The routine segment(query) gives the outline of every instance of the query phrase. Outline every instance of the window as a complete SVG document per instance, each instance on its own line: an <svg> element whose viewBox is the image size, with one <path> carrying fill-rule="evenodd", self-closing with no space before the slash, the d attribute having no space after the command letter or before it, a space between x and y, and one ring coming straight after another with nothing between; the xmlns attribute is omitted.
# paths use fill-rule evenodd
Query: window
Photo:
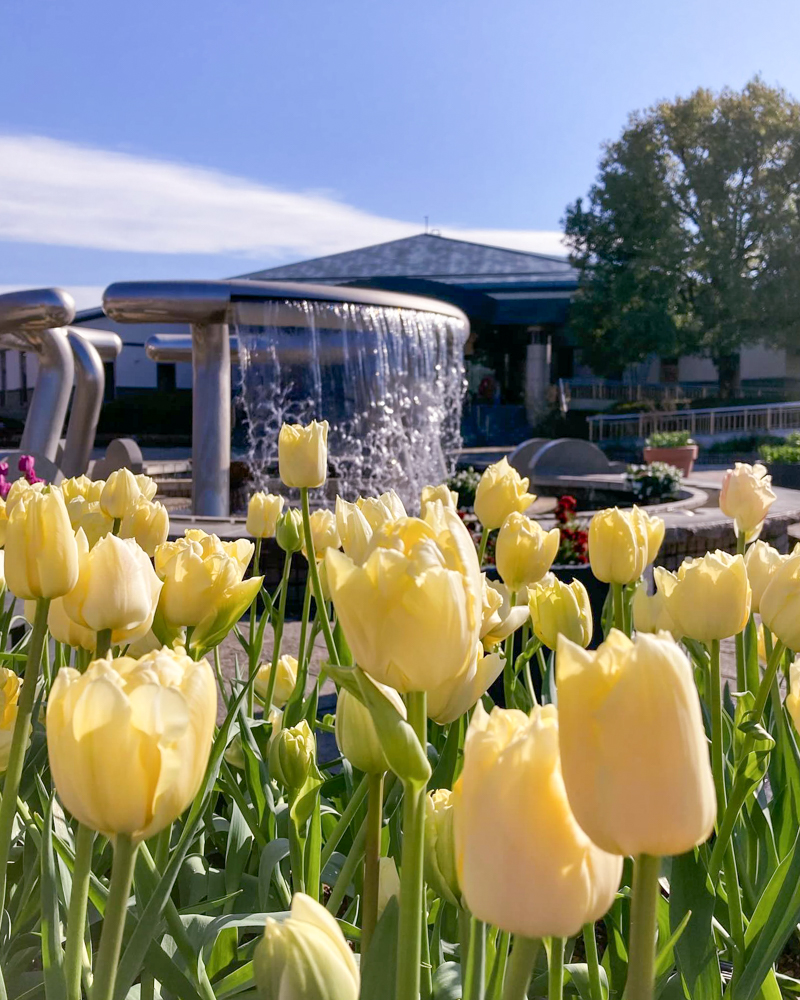
<svg viewBox="0 0 800 1000"><path fill-rule="evenodd" d="M115 365L114 361L104 361L105 383L104 400L109 401L115 399Z"/></svg>
<svg viewBox="0 0 800 1000"><path fill-rule="evenodd" d="M157 365L157 388L159 392L166 392L175 390L176 386L176 367L175 363L161 363L160 361Z"/></svg>

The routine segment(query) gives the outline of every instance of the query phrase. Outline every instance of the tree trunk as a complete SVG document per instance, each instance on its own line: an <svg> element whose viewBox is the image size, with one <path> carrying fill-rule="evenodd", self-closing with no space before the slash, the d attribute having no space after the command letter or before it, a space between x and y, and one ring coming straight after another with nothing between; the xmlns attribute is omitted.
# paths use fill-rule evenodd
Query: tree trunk
<svg viewBox="0 0 800 1000"><path fill-rule="evenodd" d="M718 371L719 394L722 399L728 400L735 399L741 396L741 366L739 353L721 355L713 360Z"/></svg>

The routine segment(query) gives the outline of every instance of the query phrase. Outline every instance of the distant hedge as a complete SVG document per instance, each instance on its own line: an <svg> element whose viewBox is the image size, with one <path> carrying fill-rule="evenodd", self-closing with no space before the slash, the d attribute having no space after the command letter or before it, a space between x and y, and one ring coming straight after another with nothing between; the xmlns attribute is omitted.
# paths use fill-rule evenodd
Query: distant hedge
<svg viewBox="0 0 800 1000"><path fill-rule="evenodd" d="M190 435L192 424L192 392L188 389L165 391L144 391L124 394L104 403L99 420L98 434L113 434L119 436L158 435Z"/></svg>

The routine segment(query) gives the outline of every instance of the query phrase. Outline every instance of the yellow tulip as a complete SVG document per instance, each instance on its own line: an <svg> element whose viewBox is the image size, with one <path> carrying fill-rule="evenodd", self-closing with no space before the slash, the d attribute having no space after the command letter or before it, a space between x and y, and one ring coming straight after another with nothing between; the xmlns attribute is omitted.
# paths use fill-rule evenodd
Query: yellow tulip
<svg viewBox="0 0 800 1000"><path fill-rule="evenodd" d="M380 857L379 862L379 870L377 908L377 915L379 919L391 898L396 897L399 901L400 891L400 879L394 859L389 857Z"/></svg>
<svg viewBox="0 0 800 1000"><path fill-rule="evenodd" d="M800 650L800 552L785 558L773 573L760 599L760 613L763 624L790 649L796 651Z"/></svg>
<svg viewBox="0 0 800 1000"><path fill-rule="evenodd" d="M8 514L6 504L6 502L0 498L0 548L4 547L5 543L8 520Z"/></svg>
<svg viewBox="0 0 800 1000"><path fill-rule="evenodd" d="M293 727L280 729L270 741L269 756L270 774L290 792L298 791L304 784L314 761L316 750L315 737L307 721L304 719Z"/></svg>
<svg viewBox="0 0 800 1000"><path fill-rule="evenodd" d="M561 759L565 784L575 817L590 838L604 850L624 855L677 855L690 850L710 837L716 816L716 799L701 708L689 660L678 644L666 635L637 635L635 643L613 628L607 640L595 651L584 650L563 637L557 648Z"/></svg>
<svg viewBox="0 0 800 1000"><path fill-rule="evenodd" d="M105 514L97 501L89 501L83 497L78 496L68 501L67 510L74 531L83 530L90 548L94 546L100 539L113 531L114 519Z"/></svg>
<svg viewBox="0 0 800 1000"><path fill-rule="evenodd" d="M304 542L304 530L302 514L300 510L295 508L290 508L283 513L278 520L276 527L276 540L279 547L288 553L295 553L302 549Z"/></svg>
<svg viewBox="0 0 800 1000"><path fill-rule="evenodd" d="M50 603L47 622L50 633L54 640L76 648L80 648L92 652L97 648L97 632L72 620L65 610L64 605L64 598L56 598ZM35 605L31 602L26 602L26 616L32 623ZM129 654L134 655L130 649Z"/></svg>
<svg viewBox="0 0 800 1000"><path fill-rule="evenodd" d="M560 533L558 527L546 532L536 521L516 512L509 515L503 523L498 534L496 546L496 565L501 578L511 592L516 592L522 587L539 581L549 570L557 554L560 541Z"/></svg>
<svg viewBox="0 0 800 1000"><path fill-rule="evenodd" d="M760 540L749 546L744 556L746 570L752 593L751 609L755 614L759 612L761 599L766 588L779 566L790 557L781 555L776 549L767 543Z"/></svg>
<svg viewBox="0 0 800 1000"><path fill-rule="evenodd" d="M285 500L282 496L257 491L250 499L247 512L246 529L249 535L258 538L270 538L275 536L277 521L283 510Z"/></svg>
<svg viewBox="0 0 800 1000"><path fill-rule="evenodd" d="M650 565L655 559L663 542L665 534L665 523L662 518L649 514L635 504L632 509L632 517L638 518L646 536L647 548L646 565Z"/></svg>
<svg viewBox="0 0 800 1000"><path fill-rule="evenodd" d="M7 668L0 668L0 774L7 769L14 730L18 712L18 702L21 684L20 679L13 671Z"/></svg>
<svg viewBox="0 0 800 1000"><path fill-rule="evenodd" d="M438 486L424 486L421 492L421 515L424 519L427 504L438 500L446 506L452 507L454 510L458 510L458 493L449 489L447 484L443 483Z"/></svg>
<svg viewBox="0 0 800 1000"><path fill-rule="evenodd" d="M350 503L337 496L335 504L335 511L337 526L337 530L344 553L357 564L361 565L366 557L372 534L372 529L364 514L356 504Z"/></svg>
<svg viewBox="0 0 800 1000"><path fill-rule="evenodd" d="M5 573L5 553L0 549L0 596L4 592L6 588Z"/></svg>
<svg viewBox="0 0 800 1000"><path fill-rule="evenodd" d="M592 571L596 578L602 582L626 585L639 579L644 571L649 555L648 533L643 517L615 507L598 511L591 520L589 530L589 555Z"/></svg>
<svg viewBox="0 0 800 1000"><path fill-rule="evenodd" d="M358 1000L360 988L359 968L336 920L324 907L303 893L293 895L290 918L279 922L268 916L263 937L256 946L253 961L255 979L261 1000Z"/></svg>
<svg viewBox="0 0 800 1000"><path fill-rule="evenodd" d="M458 880L466 906L476 918L509 932L533 938L570 936L602 916L612 904L622 873L622 858L600 850L580 828L567 799L559 754L559 718L555 706L535 707L529 716L517 710L494 709L489 716L479 703L474 712L465 743L464 768L455 788L455 834Z"/></svg>
<svg viewBox="0 0 800 1000"><path fill-rule="evenodd" d="M278 658L275 684L272 699L272 703L281 709L289 699L293 691L297 680L298 666L297 659L289 655L285 655ZM254 684L256 693L263 701L267 695L272 667L271 663L263 663L258 670Z"/></svg>
<svg viewBox="0 0 800 1000"><path fill-rule="evenodd" d="M468 532L456 513L437 504L431 505L433 523L408 517L384 525L373 534L363 566L334 549L327 549L325 559L330 590L344 634L359 666L377 680L403 693L414 691L432 691L470 669L481 627L482 587L476 552Z"/></svg>
<svg viewBox="0 0 800 1000"><path fill-rule="evenodd" d="M106 535L90 550L83 534L80 530L77 536L79 555L79 576L75 587L64 597L63 610L76 624L96 632L108 629L112 630L112 644L116 645L136 639L146 634L151 629L162 585L147 555L133 539L122 539L112 534Z"/></svg>
<svg viewBox="0 0 800 1000"><path fill-rule="evenodd" d="M743 534L747 543L758 538L765 518L776 498L771 486L771 476L767 475L767 469L761 464L751 465L743 463L735 463L735 469L726 471L719 499L719 505L722 512L733 519L737 537Z"/></svg>
<svg viewBox="0 0 800 1000"><path fill-rule="evenodd" d="M389 767L370 712L364 704L354 695L343 689L338 694L335 721L335 735L337 745L341 753L355 768L366 773L377 774L388 771ZM402 718L406 718L405 706L396 691L384 685L378 685L386 697L390 701Z"/></svg>
<svg viewBox="0 0 800 1000"><path fill-rule="evenodd" d="M426 796L426 813L424 859L424 881L442 898L453 905L460 905L461 892L458 881L454 833L454 804L453 793L448 789L437 789Z"/></svg>
<svg viewBox="0 0 800 1000"><path fill-rule="evenodd" d="M325 481L327 472L327 441L329 425L326 420L320 422L313 420L308 426L297 424L282 424L278 441L280 478L286 486L314 488L322 486Z"/></svg>
<svg viewBox="0 0 800 1000"><path fill-rule="evenodd" d="M146 553L149 557L153 556L157 547L166 541L169 531L169 517L166 507L158 502L149 500L141 493L125 514L120 525L119 537L135 539L138 544Z"/></svg>
<svg viewBox="0 0 800 1000"><path fill-rule="evenodd" d="M393 488L377 497L357 498L356 505L364 515L373 531L385 523L407 516L403 503Z"/></svg>
<svg viewBox="0 0 800 1000"><path fill-rule="evenodd" d="M197 795L208 762L216 717L216 681L207 661L193 661L181 650L163 649L136 660L129 657L95 660L82 675L72 668L62 668L56 675L48 703L46 722L49 760L54 783L63 805L83 824L106 835L129 834L136 842L151 837L177 819Z"/></svg>
<svg viewBox="0 0 800 1000"><path fill-rule="evenodd" d="M309 519L314 553L317 560L322 558L326 549L331 547L338 548L340 543L336 517L332 511L325 509L318 509L311 514ZM302 552L307 557L307 547L304 540Z"/></svg>
<svg viewBox="0 0 800 1000"><path fill-rule="evenodd" d="M57 489L44 492L30 490L15 505L11 511L7 528L5 552L5 576L9 590L21 599L53 598L65 595L77 583L78 569L78 547L62 495Z"/></svg>
<svg viewBox="0 0 800 1000"><path fill-rule="evenodd" d="M663 570L658 576L658 589L663 593L667 611L677 627L676 633L708 644L713 640L726 638L741 632L747 624L751 607L751 590L743 557L718 551L707 553L702 559L685 559L675 574Z"/></svg>
<svg viewBox="0 0 800 1000"><path fill-rule="evenodd" d="M535 495L527 493L529 478L522 478L505 457L497 463L488 466L482 475L477 488L474 503L474 511L484 528L490 530L500 527L509 515L526 511L536 499Z"/></svg>
<svg viewBox="0 0 800 1000"><path fill-rule="evenodd" d="M789 692L786 697L785 701L785 705L794 723L796 729L800 732L800 659L795 658L790 666L789 677Z"/></svg>
<svg viewBox="0 0 800 1000"><path fill-rule="evenodd" d="M507 586L501 583L488 581L485 572L482 576L482 619L480 639L485 649L490 650L522 626L529 617L529 608L527 602L521 602L521 594L517 596L519 602L512 606Z"/></svg>
<svg viewBox="0 0 800 1000"><path fill-rule="evenodd" d="M157 490L157 484L149 477L142 475L134 475L127 467L113 472L108 477L100 494L99 501L101 508L106 515L114 519L122 519L133 506L139 497L143 496L148 500L152 500Z"/></svg>
<svg viewBox="0 0 800 1000"><path fill-rule="evenodd" d="M475 653L468 669L428 692L427 703L427 715L440 725L446 725L459 718L472 708L501 674L505 664L505 656L498 652L485 653L483 645L479 641L475 648Z"/></svg>
<svg viewBox="0 0 800 1000"><path fill-rule="evenodd" d="M668 632L674 636L681 637L678 633L678 628L669 613L663 592L658 583L661 574L667 571L657 567L655 571L656 588L653 595L648 595L646 586L644 582L640 582L637 586L632 603L633 621L636 632L649 633Z"/></svg>
<svg viewBox="0 0 800 1000"><path fill-rule="evenodd" d="M76 497L80 497L90 502L98 502L105 484L104 480L93 481L86 475L65 479L58 486L61 491L67 504Z"/></svg>
<svg viewBox="0 0 800 1000"><path fill-rule="evenodd" d="M593 617L586 587L576 578L567 584L550 574L540 582L529 590L529 607L534 634L548 649L555 649L559 633L564 635L580 646L586 647L591 640L593 631Z"/></svg>
<svg viewBox="0 0 800 1000"><path fill-rule="evenodd" d="M27 501L32 495L44 493L46 484L42 482L31 484L24 478L19 478L13 482L5 500L6 504L6 513L9 518L16 504L23 498Z"/></svg>

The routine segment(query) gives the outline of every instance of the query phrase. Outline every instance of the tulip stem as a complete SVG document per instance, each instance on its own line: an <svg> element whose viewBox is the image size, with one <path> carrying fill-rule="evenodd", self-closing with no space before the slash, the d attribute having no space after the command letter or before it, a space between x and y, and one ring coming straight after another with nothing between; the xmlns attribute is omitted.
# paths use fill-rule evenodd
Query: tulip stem
<svg viewBox="0 0 800 1000"><path fill-rule="evenodd" d="M620 631L625 633L625 622L623 585L619 583L611 583L613 606L614 627Z"/></svg>
<svg viewBox="0 0 800 1000"><path fill-rule="evenodd" d="M49 598L37 598L35 616L30 638L25 670L17 707L17 713L3 786L2 800L0 804L0 915L4 910L7 872L17 800L27 746L43 648L47 627L47 620L50 603Z"/></svg>
<svg viewBox="0 0 800 1000"><path fill-rule="evenodd" d="M65 956L65 975L67 991L67 1000L81 1000L81 982L89 886L95 832L82 824L78 824L75 842L75 859L72 877L67 925Z"/></svg>
<svg viewBox="0 0 800 1000"><path fill-rule="evenodd" d="M260 654L260 650L256 650L255 638L257 631L256 623L259 594L255 594L250 609L250 624L249 635L248 662L250 677L258 669ZM262 537L257 537L255 541L253 568L253 575L258 575L260 564L262 544ZM252 718L254 714L255 702L254 685L251 685L248 694L248 715ZM267 709L267 716L270 710Z"/></svg>
<svg viewBox="0 0 800 1000"><path fill-rule="evenodd" d="M370 776L365 774L360 783L355 789L331 834L327 840L321 854L321 868L324 869L353 819L369 790Z"/></svg>
<svg viewBox="0 0 800 1000"><path fill-rule="evenodd" d="M583 928L584 947L587 961L590 993L591 1000L603 1000L603 992L600 974L600 967L594 923L587 923Z"/></svg>
<svg viewBox="0 0 800 1000"><path fill-rule="evenodd" d="M550 947L548 967L548 1000L562 1000L563 996L564 976L564 939L560 937L552 937L550 941Z"/></svg>
<svg viewBox="0 0 800 1000"><path fill-rule="evenodd" d="M273 623L273 655L268 684L264 700L264 709L265 717L269 717L272 705L277 678L278 665L281 649L289 578L292 560L292 552L287 552L285 557L280 592L277 623ZM255 635L251 630L250 641L252 651L255 641ZM251 671L255 669L251 663Z"/></svg>
<svg viewBox="0 0 800 1000"><path fill-rule="evenodd" d="M396 1000L418 1000L420 989L421 940L424 923L423 863L426 808L426 785L406 780L404 784L403 828L398 955ZM408 722L414 730L424 751L427 743L426 692L410 692L407 696Z"/></svg>
<svg viewBox="0 0 800 1000"><path fill-rule="evenodd" d="M369 775L367 807L367 818L363 886L363 911L361 955L366 954L377 922L378 912L379 878L383 816L383 773Z"/></svg>
<svg viewBox="0 0 800 1000"><path fill-rule="evenodd" d="M502 1000L526 1000L528 987L541 945L540 940L523 937L518 935L515 938L508 962L502 996Z"/></svg>
<svg viewBox="0 0 800 1000"><path fill-rule="evenodd" d="M118 833L115 838L111 878L105 910L91 1000L112 1000L123 937L124 927L138 844L134 844L130 835Z"/></svg>
<svg viewBox="0 0 800 1000"><path fill-rule="evenodd" d="M656 930L661 859L656 856L642 854L635 858L631 906L629 961L625 1000L652 1000L654 987Z"/></svg>
<svg viewBox="0 0 800 1000"><path fill-rule="evenodd" d="M726 791L725 791L723 745L720 663L720 639L712 639L710 647L710 660L711 676L710 680L711 752L712 767L717 803L718 830L725 809Z"/></svg>
<svg viewBox="0 0 800 1000"><path fill-rule="evenodd" d="M470 926L468 958L463 987L463 1000L482 1000L484 994L486 954L486 925L473 916L470 920Z"/></svg>
<svg viewBox="0 0 800 1000"><path fill-rule="evenodd" d="M312 535L310 523L309 492L307 487L301 487L301 499L304 533L307 549L309 553L308 568L312 584L313 594L318 610L318 616L321 622L327 649L331 662L335 665L339 665L338 654L326 608L326 604L323 597L318 568L311 541Z"/></svg>
<svg viewBox="0 0 800 1000"><path fill-rule="evenodd" d="M478 555L479 566L482 568L485 556L490 530L483 525L479 544Z"/></svg>
<svg viewBox="0 0 800 1000"><path fill-rule="evenodd" d="M105 658L109 652L111 647L112 629L102 629L97 632L95 659Z"/></svg>
<svg viewBox="0 0 800 1000"><path fill-rule="evenodd" d="M298 822L293 818L292 813L296 793L290 798L288 833L293 894L299 892L305 892L304 857L303 844Z"/></svg>

